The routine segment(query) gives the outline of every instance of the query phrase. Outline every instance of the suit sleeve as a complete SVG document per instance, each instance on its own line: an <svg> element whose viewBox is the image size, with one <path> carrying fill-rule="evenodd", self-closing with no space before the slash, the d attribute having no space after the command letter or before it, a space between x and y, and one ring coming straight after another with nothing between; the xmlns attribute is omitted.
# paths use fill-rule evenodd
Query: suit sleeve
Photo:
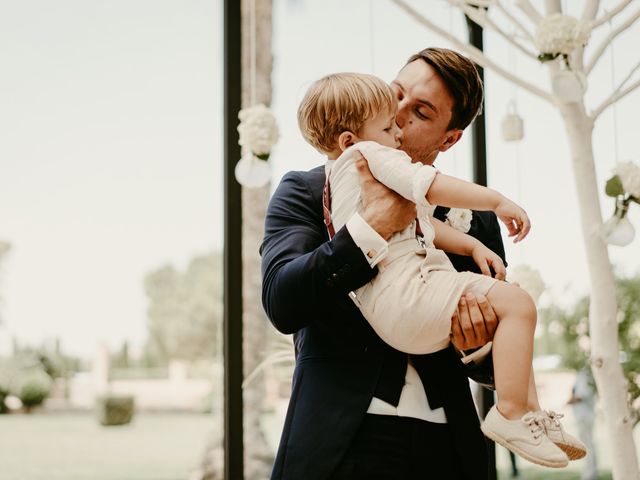
<svg viewBox="0 0 640 480"><path fill-rule="evenodd" d="M332 302L343 301L348 293L364 285L376 275L377 269L371 268L366 258L350 236L345 226L339 230L331 241L328 240L320 208L321 200L314 196L302 172L291 172L284 177L274 194L268 207L265 220L265 236L261 247L262 263L262 302L268 317L278 330L286 334L293 333L314 322L326 322L331 316Z"/></svg>

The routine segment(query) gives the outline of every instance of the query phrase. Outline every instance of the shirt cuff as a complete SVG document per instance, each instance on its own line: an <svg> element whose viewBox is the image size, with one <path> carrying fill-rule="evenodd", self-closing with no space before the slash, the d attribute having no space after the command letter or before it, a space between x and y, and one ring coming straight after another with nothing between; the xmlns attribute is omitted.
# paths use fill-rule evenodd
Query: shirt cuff
<svg viewBox="0 0 640 480"><path fill-rule="evenodd" d="M471 363L478 363L485 358L491 352L492 346L492 342L488 342L487 344L467 355L461 354L463 355L461 359L465 365Z"/></svg>
<svg viewBox="0 0 640 480"><path fill-rule="evenodd" d="M376 266L386 255L388 251L388 242L382 237L356 212L346 224L347 229L355 243L361 250L372 268Z"/></svg>

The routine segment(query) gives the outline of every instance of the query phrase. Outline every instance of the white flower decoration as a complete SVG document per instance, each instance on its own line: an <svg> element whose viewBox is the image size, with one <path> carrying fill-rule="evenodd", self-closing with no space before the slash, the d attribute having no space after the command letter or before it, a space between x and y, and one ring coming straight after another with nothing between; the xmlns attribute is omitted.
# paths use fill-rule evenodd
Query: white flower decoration
<svg viewBox="0 0 640 480"><path fill-rule="evenodd" d="M614 169L614 174L619 176L622 185L625 192L637 199L640 199L640 166L637 165L630 161L625 162L619 162Z"/></svg>
<svg viewBox="0 0 640 480"><path fill-rule="evenodd" d="M271 149L277 142L279 138L279 131L275 117L270 109L263 104L259 104L244 109L239 112L238 117L241 122L238 127L238 131L240 135L239 144L247 149L256 156L264 160L268 159Z"/></svg>
<svg viewBox="0 0 640 480"><path fill-rule="evenodd" d="M586 43L589 37L590 31L588 24L580 21L573 17L559 13L555 13L542 19L538 24L534 39L534 43L543 56L547 55L549 58L540 58L542 61L551 59L561 55L570 55L574 49Z"/></svg>
<svg viewBox="0 0 640 480"><path fill-rule="evenodd" d="M449 225L455 229L460 231L466 233L470 230L472 218L472 211L467 209L451 208L446 215L446 219L445 223Z"/></svg>
<svg viewBox="0 0 640 480"><path fill-rule="evenodd" d="M527 292L533 299L536 304L541 295L545 291L546 287L539 272L527 265L518 265L518 266L511 268L508 273L507 280L511 283L518 283L521 288Z"/></svg>

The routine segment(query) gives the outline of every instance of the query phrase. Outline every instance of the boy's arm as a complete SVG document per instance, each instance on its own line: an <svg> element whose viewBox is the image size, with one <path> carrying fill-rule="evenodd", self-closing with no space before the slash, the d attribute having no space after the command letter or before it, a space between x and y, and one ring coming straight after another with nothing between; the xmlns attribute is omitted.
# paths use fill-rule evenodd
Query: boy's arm
<svg viewBox="0 0 640 480"><path fill-rule="evenodd" d="M506 277L506 270L501 258L496 254L486 247L478 240L470 236L459 231L435 218L430 217L435 232L434 245L438 248L447 252L460 255L471 256L479 267L483 274L491 276L491 268L495 273L495 278L502 280Z"/></svg>
<svg viewBox="0 0 640 480"><path fill-rule="evenodd" d="M433 180L426 194L426 199L430 204L456 208L469 208L475 210L493 211L506 226L510 237L515 236L514 243L522 240L528 233L531 227L529 219L525 211L520 207L505 197L497 191L443 174L438 174Z"/></svg>

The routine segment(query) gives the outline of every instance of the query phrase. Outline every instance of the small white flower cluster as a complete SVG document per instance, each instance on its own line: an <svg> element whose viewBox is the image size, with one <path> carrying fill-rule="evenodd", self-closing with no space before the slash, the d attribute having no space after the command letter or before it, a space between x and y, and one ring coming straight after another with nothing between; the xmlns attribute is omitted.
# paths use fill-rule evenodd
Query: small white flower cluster
<svg viewBox="0 0 640 480"><path fill-rule="evenodd" d="M619 176L623 187L624 191L635 198L640 200L640 166L637 165L630 161L625 162L619 162L614 169L614 174Z"/></svg>
<svg viewBox="0 0 640 480"><path fill-rule="evenodd" d="M536 270L524 264L509 269L507 279L511 283L516 283L531 296L536 303L546 288L539 272Z"/></svg>
<svg viewBox="0 0 640 480"><path fill-rule="evenodd" d="M455 229L460 231L466 233L470 230L472 218L472 211L467 209L451 208L447 214L445 223L449 225Z"/></svg>
<svg viewBox="0 0 640 480"><path fill-rule="evenodd" d="M241 122L238 127L238 131L240 135L239 142L240 146L247 147L255 156L262 157L268 157L271 151L272 146L276 144L279 138L279 131L275 117L270 109L263 104L259 104L241 110L237 116Z"/></svg>
<svg viewBox="0 0 640 480"><path fill-rule="evenodd" d="M539 51L543 53L555 55L568 55L576 48L587 43L590 32L588 25L571 16L559 13L555 13L542 19L538 24L535 35L534 42Z"/></svg>

